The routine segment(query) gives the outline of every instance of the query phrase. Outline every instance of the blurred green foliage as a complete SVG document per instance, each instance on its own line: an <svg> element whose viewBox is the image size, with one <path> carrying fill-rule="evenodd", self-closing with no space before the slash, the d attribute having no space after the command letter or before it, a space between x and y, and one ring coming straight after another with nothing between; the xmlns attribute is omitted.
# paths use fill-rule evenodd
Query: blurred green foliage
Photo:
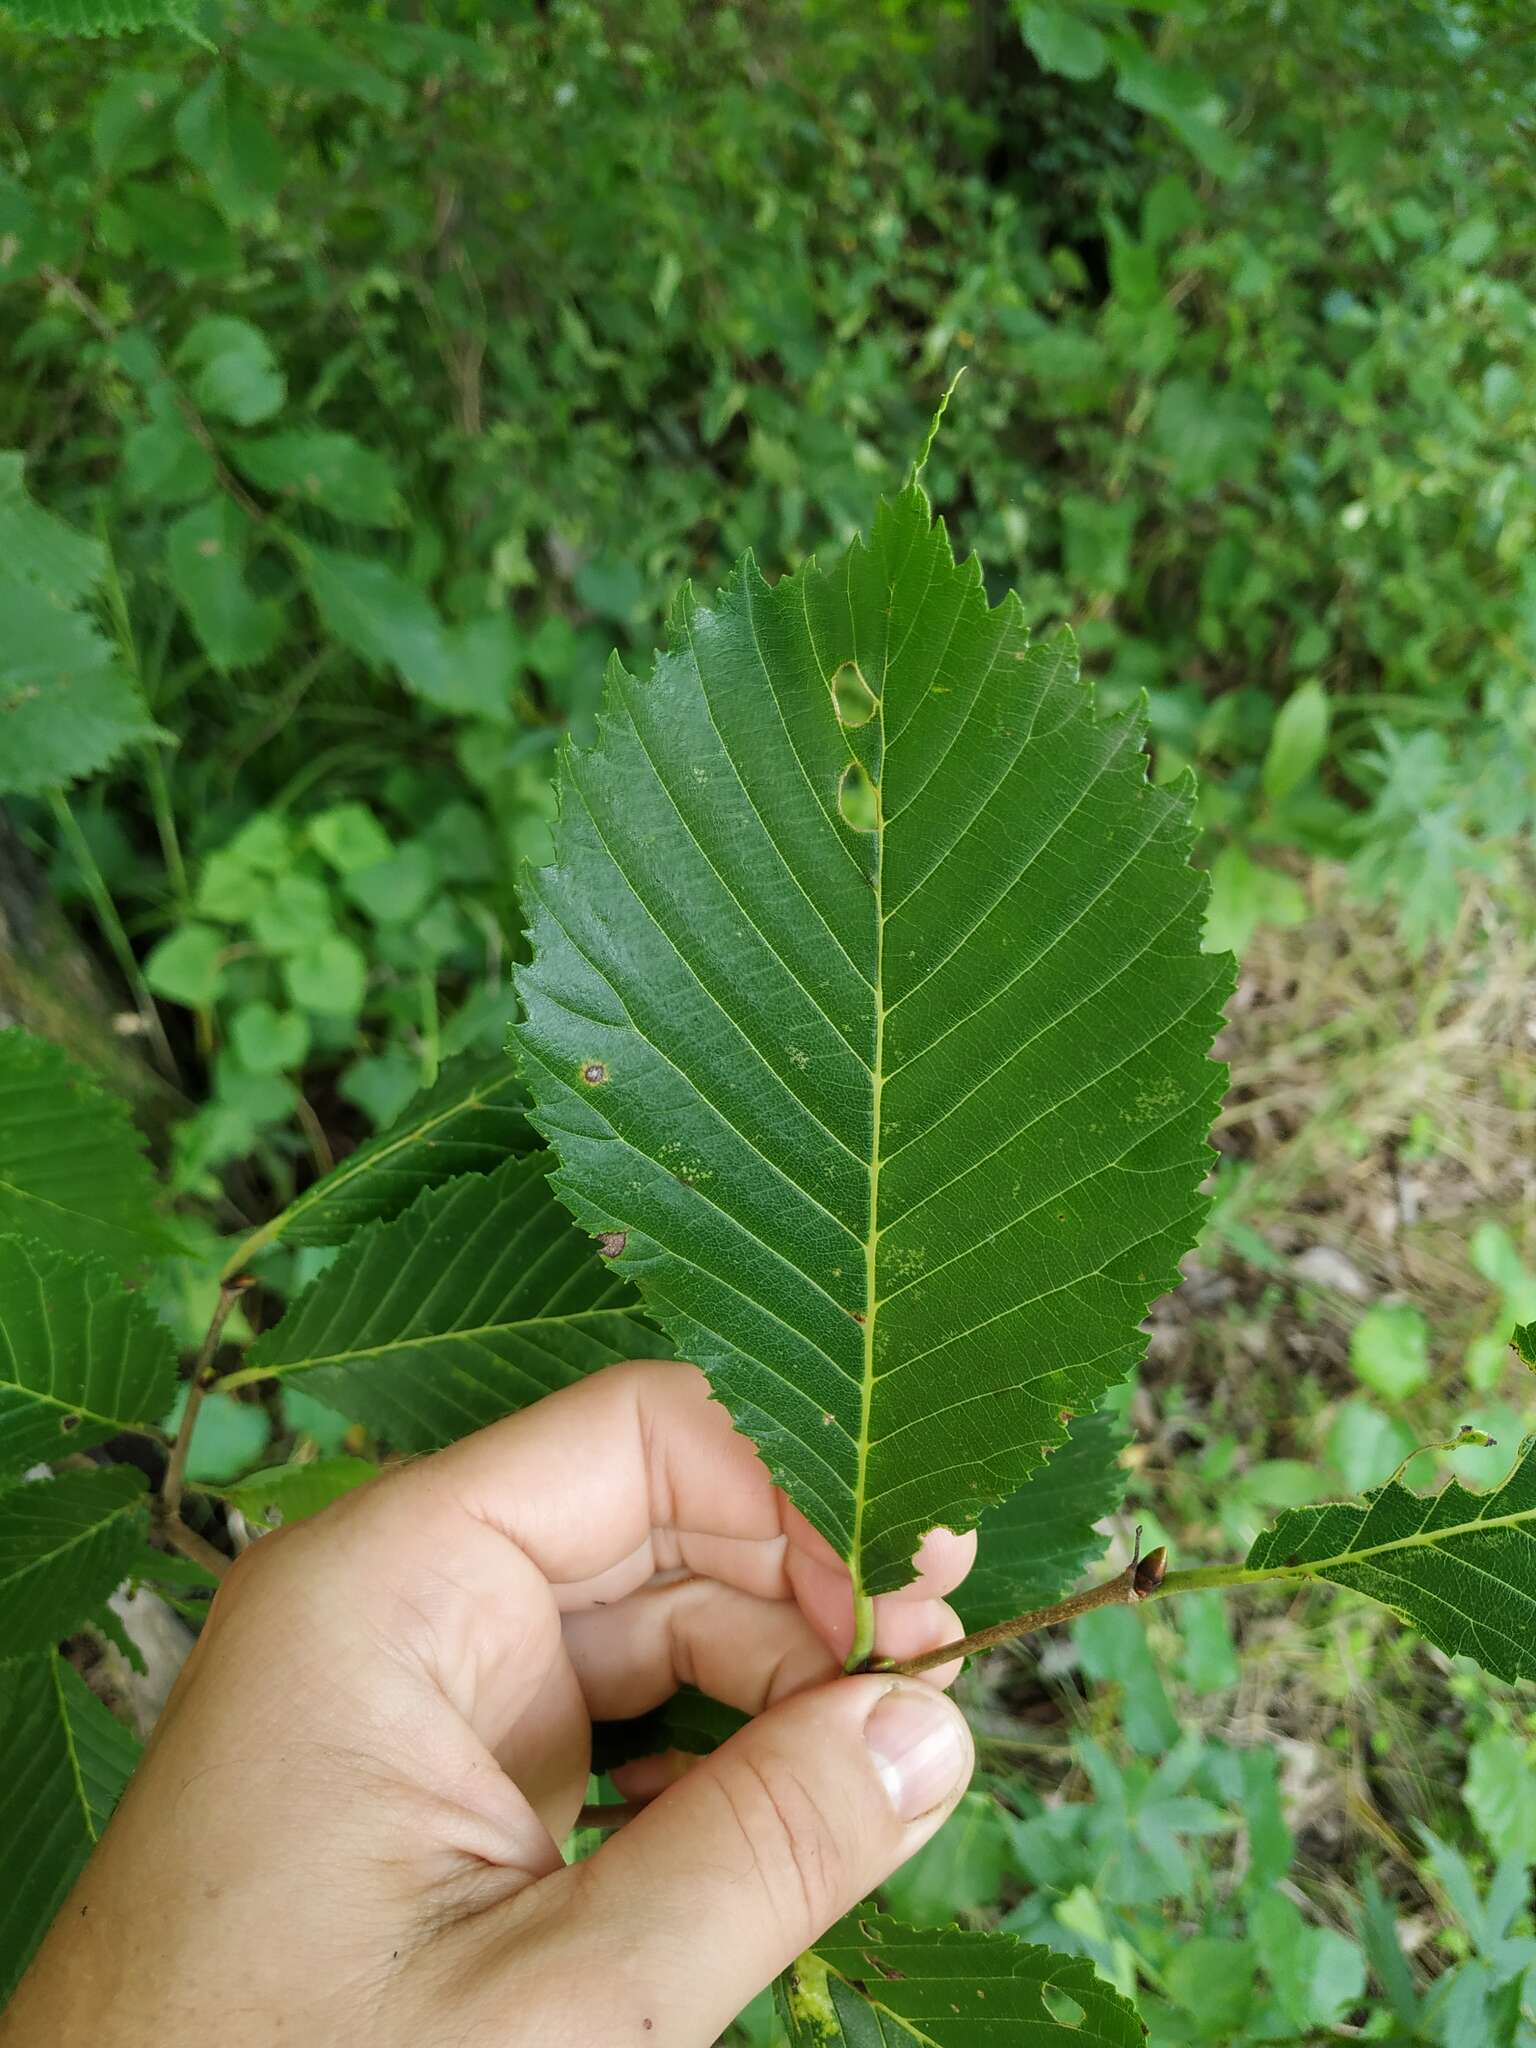
<svg viewBox="0 0 1536 2048"><path fill-rule="evenodd" d="M643 659L681 579L710 583L748 545L771 572L851 533L874 485L899 478L943 384L969 366L928 473L960 537L1042 622L1071 618L1110 706L1149 690L1161 774L1202 766L1221 943L1301 913L1277 846L1349 858L1361 892L1394 901L1416 946L1451 928L1471 870L1513 887L1532 817L1536 295L1522 219L1529 146L1522 40L1495 6L1177 1L1145 16L1111 5L810 5L378 4L343 10L280 0L203 9L200 40L167 28L122 41L45 41L0 21L0 443L23 454L0 509L39 506L101 546L60 582L4 567L16 629L0 678L13 709L47 672L97 715L64 756L10 777L15 792L114 765L75 800L58 861L62 887L111 897L156 994L194 1010L215 1104L182 1135L181 1184L214 1192L219 1167L254 1150L282 1184L299 1076L320 1074L368 1118L387 1117L442 1051L497 1035L520 859L543 848L552 744L592 716L608 646Z"/></svg>

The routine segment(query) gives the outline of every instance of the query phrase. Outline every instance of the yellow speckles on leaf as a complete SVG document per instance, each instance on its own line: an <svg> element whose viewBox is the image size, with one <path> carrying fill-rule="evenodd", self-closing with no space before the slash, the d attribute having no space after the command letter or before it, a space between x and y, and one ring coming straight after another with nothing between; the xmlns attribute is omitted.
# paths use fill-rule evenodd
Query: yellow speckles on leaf
<svg viewBox="0 0 1536 2048"><path fill-rule="evenodd" d="M837 2043L841 2038L841 2029L831 1997L827 1967L813 1951L808 1951L797 1959L790 1972L787 2003L791 2017L798 2027L808 2030L813 2039Z"/></svg>

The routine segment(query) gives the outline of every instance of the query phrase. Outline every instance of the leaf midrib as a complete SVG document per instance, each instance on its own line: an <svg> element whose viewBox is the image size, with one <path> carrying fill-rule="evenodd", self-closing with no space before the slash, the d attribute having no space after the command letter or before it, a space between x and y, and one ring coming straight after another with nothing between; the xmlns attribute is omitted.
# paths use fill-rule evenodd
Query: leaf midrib
<svg viewBox="0 0 1536 2048"><path fill-rule="evenodd" d="M1324 1575L1331 1569L1414 1548L1437 1548L1457 1538L1495 1529L1516 1528L1536 1521L1536 1504L1504 1516L1481 1518L1434 1530L1421 1530L1412 1535L1359 1549L1351 1549L1324 1560L1308 1561L1294 1565L1252 1568L1251 1575L1254 1579Z"/></svg>
<svg viewBox="0 0 1536 2048"><path fill-rule="evenodd" d="M314 1208L345 1194L352 1184L381 1169L415 1145L427 1141L436 1130L518 1086L515 1070L503 1077L490 1079L443 1109L439 1115L412 1127L397 1138L347 1161L305 1191L275 1217L243 1241L224 1269L226 1275L282 1236Z"/></svg>
<svg viewBox="0 0 1536 2048"><path fill-rule="evenodd" d="M631 1315L632 1311L619 1304L560 1314L510 1319L477 1326L408 1334L376 1345L362 1346L335 1353L310 1356L302 1359L246 1367L221 1377L218 1384L225 1391L254 1381L411 1350L461 1341L467 1342L532 1329Z"/></svg>

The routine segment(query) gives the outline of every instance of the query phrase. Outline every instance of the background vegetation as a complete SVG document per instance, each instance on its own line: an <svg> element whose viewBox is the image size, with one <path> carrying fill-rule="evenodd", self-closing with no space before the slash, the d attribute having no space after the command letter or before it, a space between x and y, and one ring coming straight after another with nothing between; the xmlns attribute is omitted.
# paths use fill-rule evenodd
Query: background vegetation
<svg viewBox="0 0 1536 2048"><path fill-rule="evenodd" d="M1160 777L1199 766L1216 943L1243 953L1215 1219L1129 1400L1127 1532L1154 1493L1180 1560L1231 1554L1275 1507L1315 1496L1317 1462L1352 1492L1466 1421L1505 1441L1441 1459L1473 1481L1494 1477L1524 1427L1507 1329L1534 1314L1529 879L1536 768L1536 285L1529 233L1532 58L1517 10L1436 0L919 5L822 0L715 7L380 0L343 9L272 0L121 42L45 41L0 17L0 441L1 861L35 910L34 861L115 992L103 1011L20 943L0 967L0 1010L82 1052L134 1096L183 1197L189 1254L160 1306L192 1344L208 1319L218 1236L250 1228L405 1102L451 1052L500 1043L521 936L517 868L544 850L553 747L591 719L609 646L643 659L675 589L751 546L770 573L852 533L914 454L939 391L968 365L926 478L958 537L1041 623L1071 619L1108 705L1149 692ZM1224 1611L1214 1599L1144 1622L1114 1610L971 1680L987 1766L963 1813L890 1890L905 1918L975 1917L1080 1948L1143 2003L1157 2042L1536 2042L1534 1713L1348 1602ZM209 1400L193 1452L210 1480L268 1463L327 1423L257 1395Z"/></svg>

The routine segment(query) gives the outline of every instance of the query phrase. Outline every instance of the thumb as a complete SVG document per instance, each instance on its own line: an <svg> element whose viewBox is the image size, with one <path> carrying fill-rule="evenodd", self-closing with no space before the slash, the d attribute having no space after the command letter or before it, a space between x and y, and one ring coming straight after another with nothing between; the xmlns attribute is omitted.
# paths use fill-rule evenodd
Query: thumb
<svg viewBox="0 0 1536 2048"><path fill-rule="evenodd" d="M706 2048L764 1985L934 1834L963 1793L975 1762L970 1733L956 1705L930 1684L873 1675L840 1679L771 1708L669 1788L592 1858L569 1932L590 1958L622 1944L624 1964L604 1972L597 2002L611 2006L612 2040L654 2039L658 2048Z"/></svg>

